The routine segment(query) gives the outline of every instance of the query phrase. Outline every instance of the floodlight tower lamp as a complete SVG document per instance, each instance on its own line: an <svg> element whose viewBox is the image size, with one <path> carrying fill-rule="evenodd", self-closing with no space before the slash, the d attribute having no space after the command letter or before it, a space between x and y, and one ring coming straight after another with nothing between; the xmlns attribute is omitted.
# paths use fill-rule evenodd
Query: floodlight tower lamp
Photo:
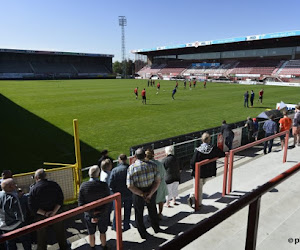
<svg viewBox="0 0 300 250"><path fill-rule="evenodd" d="M127 26L127 20L125 16L119 16L119 26L121 26L122 32L121 41L122 39L122 55L123 71L123 77L126 78L126 64L125 47L125 28L123 27Z"/></svg>

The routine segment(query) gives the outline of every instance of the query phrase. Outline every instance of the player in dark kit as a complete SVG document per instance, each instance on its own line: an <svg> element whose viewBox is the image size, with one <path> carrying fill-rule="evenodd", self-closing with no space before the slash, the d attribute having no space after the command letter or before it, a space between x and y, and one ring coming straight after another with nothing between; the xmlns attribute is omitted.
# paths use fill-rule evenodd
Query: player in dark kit
<svg viewBox="0 0 300 250"><path fill-rule="evenodd" d="M205 79L204 84L204 88L206 88L206 85L207 83Z"/></svg>
<svg viewBox="0 0 300 250"><path fill-rule="evenodd" d="M176 85L175 87L177 90L178 86L178 82L176 80Z"/></svg>
<svg viewBox="0 0 300 250"><path fill-rule="evenodd" d="M175 100L174 95L175 95L177 90L176 87L175 87L172 92L172 96L173 100Z"/></svg>
<svg viewBox="0 0 300 250"><path fill-rule="evenodd" d="M186 90L186 80L184 80L184 87Z"/></svg>
<svg viewBox="0 0 300 250"><path fill-rule="evenodd" d="M144 88L141 93L142 99L142 103L145 104L146 104L146 93L145 88Z"/></svg>

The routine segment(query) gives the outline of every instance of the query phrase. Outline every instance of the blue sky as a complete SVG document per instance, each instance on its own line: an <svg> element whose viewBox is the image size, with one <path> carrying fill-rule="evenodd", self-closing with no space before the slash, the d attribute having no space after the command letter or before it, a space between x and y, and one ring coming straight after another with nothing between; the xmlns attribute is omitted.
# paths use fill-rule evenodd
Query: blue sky
<svg viewBox="0 0 300 250"><path fill-rule="evenodd" d="M148 1L138 0L130 0L126 1L116 0L111 1L103 0L0 0L0 48L7 48L64 51L94 53L115 54L114 60L121 60L121 29L118 22L118 16L123 15L127 17L127 28L125 26L126 56L131 59L135 58L129 51L136 49L148 48L192 42L227 38L294 30L300 30L300 21L299 14L300 0L287 0L283 1L275 0L253 0L249 1L241 0L219 0L209 1L191 0L187 1L179 0L152 0Z"/></svg>

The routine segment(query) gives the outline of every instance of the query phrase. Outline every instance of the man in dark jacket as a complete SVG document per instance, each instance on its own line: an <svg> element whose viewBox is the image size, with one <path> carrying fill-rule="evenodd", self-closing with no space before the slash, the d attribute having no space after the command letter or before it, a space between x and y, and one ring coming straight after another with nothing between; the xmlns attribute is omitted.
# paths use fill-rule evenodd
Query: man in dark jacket
<svg viewBox="0 0 300 250"><path fill-rule="evenodd" d="M62 190L56 182L47 180L46 177L46 172L42 169L38 169L35 173L35 179L36 183L30 190L28 199L28 203L30 210L34 213L35 221L39 221L57 214L63 204L64 198ZM60 249L69 249L66 238L65 230L62 221L52 225L53 228L56 234L56 238L59 244ZM37 230L37 249L47 249L47 227Z"/></svg>
<svg viewBox="0 0 300 250"><path fill-rule="evenodd" d="M195 178L195 164L204 160L208 159L212 159L218 157L224 157L225 155L226 154L217 147L210 144L211 140L211 136L207 133L204 133L201 138L203 143L197 148L196 148L193 156L190 162L190 166L192 170L192 176ZM211 177L216 176L216 162L212 162L201 166L200 171L199 193L199 197L198 198L199 202L199 206L203 205L202 204L202 197L203 185L205 184L206 178L210 178ZM188 203L191 207L194 202L194 193L192 193L188 199ZM194 189L195 187L195 179L194 180Z"/></svg>
<svg viewBox="0 0 300 250"><path fill-rule="evenodd" d="M111 173L110 177L109 186L111 189L113 193L121 192L121 200L124 207L124 214L123 231L130 229L130 217L132 205L132 193L127 187L126 182L127 174L127 170L129 166L127 163L127 157L125 154L121 154L118 159L119 163L119 165L112 170ZM115 216L114 214L113 225L113 226L114 231L116 227L115 220Z"/></svg>
<svg viewBox="0 0 300 250"><path fill-rule="evenodd" d="M107 249L106 240L106 233L108 226L109 209L110 205L106 204L91 210L84 213L84 222L87 228L89 236L90 245L91 249L95 247L95 234L97 225L100 232L100 240L102 245L102 249ZM107 183L99 181L100 173L100 169L96 164L89 169L90 180L85 182L81 184L79 193L78 204L80 206L84 205L102 198L109 196L110 192Z"/></svg>
<svg viewBox="0 0 300 250"><path fill-rule="evenodd" d="M25 226L25 209L22 208L22 204L18 196L17 191L16 184L12 178L7 178L2 181L1 186L3 191L0 192L0 233L3 234L22 227ZM17 249L17 245L16 247L17 240L22 243L24 250L31 250L31 246L30 237L27 235L23 235L6 242L6 249Z"/></svg>
<svg viewBox="0 0 300 250"><path fill-rule="evenodd" d="M231 125L227 124L225 120L223 120L221 127L221 131L223 138L225 142L225 144L228 148L230 150L232 149L232 145L234 137L234 132L232 130Z"/></svg>
<svg viewBox="0 0 300 250"><path fill-rule="evenodd" d="M180 167L176 158L174 155L174 148L173 146L169 146L165 148L166 158L163 159L162 162L165 168L166 172L165 180L167 185L168 191L168 195L166 203L166 207L171 207L170 202L172 199L173 205L177 205L176 200L177 195L178 197L178 188L180 180Z"/></svg>

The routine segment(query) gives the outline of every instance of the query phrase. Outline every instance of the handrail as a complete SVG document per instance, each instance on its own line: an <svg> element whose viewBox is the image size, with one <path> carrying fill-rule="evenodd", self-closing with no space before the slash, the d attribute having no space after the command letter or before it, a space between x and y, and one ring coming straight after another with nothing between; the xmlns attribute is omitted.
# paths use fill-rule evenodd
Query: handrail
<svg viewBox="0 0 300 250"><path fill-rule="evenodd" d="M195 165L195 198L195 211L198 211L199 209L199 182L200 178L201 166L205 165L209 163L214 162L218 159L220 158L216 157L212 159L207 159L200 162L196 162Z"/></svg>
<svg viewBox="0 0 300 250"><path fill-rule="evenodd" d="M122 221L121 216L121 193L116 193L106 197L92 202L87 204L67 211L37 222L9 232L4 234L0 235L0 244L6 241L37 230L56 223L77 215L92 209L110 202L116 200L115 204L116 220L117 247L118 250L123 250L122 235L122 230L121 225Z"/></svg>
<svg viewBox="0 0 300 250"><path fill-rule="evenodd" d="M212 159L207 159L200 162L197 162L195 165L195 207L195 211L198 211L199 209L199 182L201 170L200 167L209 163L217 161L217 160L221 158L217 157L216 157ZM222 193L224 197L225 193L227 182L226 184L227 178L228 160L228 152L225 153L224 164L224 168L223 175L224 173L223 180L223 189Z"/></svg>
<svg viewBox="0 0 300 250"><path fill-rule="evenodd" d="M184 232L173 239L162 244L158 249L163 250L169 250L180 249L184 247L222 222L234 214L248 205L250 206L258 201L260 197L287 179L300 170L300 162L289 169L281 173L253 191L245 195L236 201L210 217L205 219L200 222L194 227ZM251 236L255 238L251 240L247 238L246 246L245 249L250 249L251 243L256 242L256 234ZM248 216L248 232L251 227L252 219L250 221Z"/></svg>
<svg viewBox="0 0 300 250"><path fill-rule="evenodd" d="M287 152L289 136L289 130L281 132L270 136L251 143L249 143L240 147L233 149L229 151L229 164L228 183L226 195L232 191L232 182L233 170L233 166L234 154L237 152L239 152L254 146L270 140L283 135L287 135L285 137L285 145L283 159L283 163L287 162L286 161L287 156Z"/></svg>

